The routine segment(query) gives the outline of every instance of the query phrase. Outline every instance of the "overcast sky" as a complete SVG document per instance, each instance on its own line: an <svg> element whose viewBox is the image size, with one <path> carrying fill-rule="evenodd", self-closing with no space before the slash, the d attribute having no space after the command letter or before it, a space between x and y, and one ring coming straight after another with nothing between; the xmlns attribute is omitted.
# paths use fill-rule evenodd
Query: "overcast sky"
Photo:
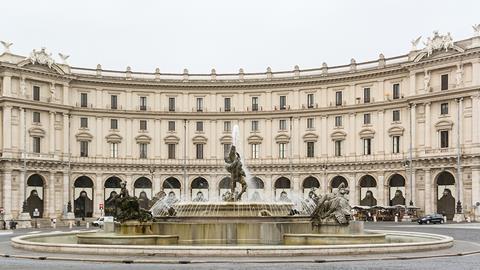
<svg viewBox="0 0 480 270"><path fill-rule="evenodd" d="M158 66L162 72L182 72L183 68L188 68L191 73L209 73L214 66L218 73L235 72L244 67L245 72L264 72L269 65L275 71L292 69L295 64L303 68L319 67L323 61L331 65L348 64L352 56L358 62L376 59L381 52L387 57L408 53L411 39L421 35L425 38L431 35L432 30L438 30L442 33L450 32L455 40L467 38L473 34L472 25L480 22L480 1L445 1L441 0L423 1L414 0L390 1L383 0L319 1L241 0L233 1L221 0L121 1L117 0L47 1L33 1L11 0L1 2L0 21L0 40L13 42L12 53L27 55L32 49L44 46L57 57L58 51L70 55L69 65L94 68L99 62L104 69L125 70L126 66L131 66L133 71L153 71Z"/></svg>

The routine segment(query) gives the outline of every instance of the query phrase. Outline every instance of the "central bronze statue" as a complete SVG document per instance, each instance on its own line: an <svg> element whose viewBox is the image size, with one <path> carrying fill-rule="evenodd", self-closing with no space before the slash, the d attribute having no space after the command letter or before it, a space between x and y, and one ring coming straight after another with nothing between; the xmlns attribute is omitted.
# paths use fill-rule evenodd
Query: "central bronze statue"
<svg viewBox="0 0 480 270"><path fill-rule="evenodd" d="M127 185L126 181L121 183L121 189L120 193L115 195L111 198L112 202L108 201L108 203L113 203L114 206L113 215L118 221L123 222L131 220L136 220L142 222L151 221L153 218L151 212L141 208L139 202L138 198L134 196L130 196L128 191L126 187Z"/></svg>
<svg viewBox="0 0 480 270"><path fill-rule="evenodd" d="M245 180L246 174L243 168L243 164L242 164L240 155L236 150L235 145L232 145L228 155L225 159L226 164L225 167L227 171L231 174L230 185L230 191L222 195L223 201L237 201L241 200L242 195L244 194L247 188L247 184ZM236 184L237 182L241 184L241 192L236 191Z"/></svg>

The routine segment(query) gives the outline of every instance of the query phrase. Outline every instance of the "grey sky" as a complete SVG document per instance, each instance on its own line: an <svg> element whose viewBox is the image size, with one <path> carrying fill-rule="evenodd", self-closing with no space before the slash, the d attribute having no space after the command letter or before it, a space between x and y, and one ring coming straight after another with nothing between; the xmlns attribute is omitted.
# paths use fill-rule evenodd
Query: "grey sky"
<svg viewBox="0 0 480 270"><path fill-rule="evenodd" d="M213 66L218 73L237 72L241 66L248 72L262 72L270 65L273 71L290 70L296 65L305 68L319 67L324 60L330 65L347 64L353 56L358 62L376 59L381 51L387 57L408 53L410 40L422 34L425 39L434 30L451 33L455 40L463 39L471 36L473 32L471 25L480 23L480 1L420 1L416 0L388 1L368 1L364 0L336 1L225 0L157 1L138 0L134 1L105 0L59 1L2 1L0 15L0 40L13 41L12 53L27 55L32 49L44 46L57 57L58 51L71 55L69 62L72 66L95 67L98 62L106 69L124 70L129 64L134 71L153 71L158 66L162 72L181 72L186 67L193 73L197 72L208 73Z"/></svg>

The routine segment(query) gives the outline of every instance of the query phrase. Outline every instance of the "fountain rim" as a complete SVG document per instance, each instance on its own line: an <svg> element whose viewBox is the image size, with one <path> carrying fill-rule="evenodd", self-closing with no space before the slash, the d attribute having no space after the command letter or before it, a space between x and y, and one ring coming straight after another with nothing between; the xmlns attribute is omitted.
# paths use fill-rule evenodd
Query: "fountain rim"
<svg viewBox="0 0 480 270"><path fill-rule="evenodd" d="M364 232L381 233L391 236L421 237L428 240L421 242L385 243L377 244L354 244L332 245L237 245L233 246L225 245L131 245L127 246L119 245L71 244L61 243L45 243L28 241L28 239L51 236L64 236L97 232L100 230L88 230L90 231L72 232L54 232L17 236L11 239L11 245L16 248L33 251L75 254L118 255L144 255L151 254L169 256L189 256L193 257L208 256L232 256L236 257L257 256L261 257L294 256L326 256L360 254L366 254L370 253L381 254L386 254L394 252L412 252L436 250L448 248L453 246L454 239L452 237L438 234L404 231L374 230L367 230Z"/></svg>

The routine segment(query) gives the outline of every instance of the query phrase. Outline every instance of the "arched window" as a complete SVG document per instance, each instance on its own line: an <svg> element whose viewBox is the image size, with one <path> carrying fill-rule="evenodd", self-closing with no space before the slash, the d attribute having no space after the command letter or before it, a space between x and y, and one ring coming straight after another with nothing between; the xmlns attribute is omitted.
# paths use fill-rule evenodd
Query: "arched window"
<svg viewBox="0 0 480 270"><path fill-rule="evenodd" d="M285 202L289 202L291 201L290 196L290 192L291 182L288 178L284 177L280 177L280 178L276 180L274 185L275 189L275 199L278 201Z"/></svg>
<svg viewBox="0 0 480 270"><path fill-rule="evenodd" d="M360 205L363 206L373 206L377 205L377 198L376 200L377 192L377 184L375 179L370 175L364 175L360 180Z"/></svg>
<svg viewBox="0 0 480 270"><path fill-rule="evenodd" d="M443 214L443 215L447 216L447 219L453 219L455 212L456 200L455 196L456 196L455 178L451 173L447 171L443 171L438 175L436 180L437 188L437 213Z"/></svg>
<svg viewBox="0 0 480 270"><path fill-rule="evenodd" d="M163 191L168 195L173 192L176 198L180 198L181 196L181 184L179 180L177 178L173 177L168 177L163 183L162 188L163 186Z"/></svg>
<svg viewBox="0 0 480 270"><path fill-rule="evenodd" d="M93 181L89 177L85 176L80 176L75 180L74 185L74 207L73 212L74 210L75 217L81 218L88 217L93 217L93 205L94 207L93 200L94 196L93 189Z"/></svg>
<svg viewBox="0 0 480 270"><path fill-rule="evenodd" d="M398 174L395 174L390 177L389 182L389 204L390 206L399 205L405 205L406 201L404 195L405 197L405 179L402 175Z"/></svg>
<svg viewBox="0 0 480 270"><path fill-rule="evenodd" d="M348 182L343 176L337 175L339 176L335 176L331 181L330 187L332 191L337 189L341 183L344 183L345 187L348 187Z"/></svg>
<svg viewBox="0 0 480 270"><path fill-rule="evenodd" d="M208 200L208 192L209 184L207 180L201 177L197 177L192 181L191 186L191 191L192 201L199 202L203 202Z"/></svg>
<svg viewBox="0 0 480 270"><path fill-rule="evenodd" d="M104 209L105 215L113 215L114 207L114 202L113 198L118 194L120 193L121 189L121 179L115 176L112 176L107 179L104 184Z"/></svg>
<svg viewBox="0 0 480 270"><path fill-rule="evenodd" d="M27 211L30 213L31 217L35 217L42 218L44 211L44 183L43 177L38 174L32 174L27 180L27 188L26 192L27 200ZM34 215L34 213L38 213L38 215Z"/></svg>
<svg viewBox="0 0 480 270"><path fill-rule="evenodd" d="M308 198L311 191L318 195L320 194L320 189L319 191L320 185L318 179L312 176L308 176L310 177L305 178L302 185L303 189L303 196L304 198Z"/></svg>

